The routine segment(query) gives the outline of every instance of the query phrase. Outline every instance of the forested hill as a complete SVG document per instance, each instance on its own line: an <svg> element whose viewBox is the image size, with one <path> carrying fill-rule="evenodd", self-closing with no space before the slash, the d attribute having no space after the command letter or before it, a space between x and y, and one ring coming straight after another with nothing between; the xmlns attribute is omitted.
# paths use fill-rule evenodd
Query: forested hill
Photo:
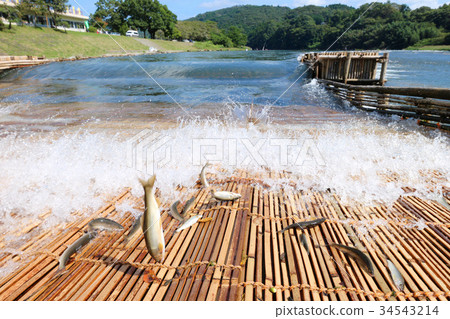
<svg viewBox="0 0 450 319"><path fill-rule="evenodd" d="M292 10L287 7L274 6L262 5L264 6L246 5L241 6L236 6L206 13L200 14L195 17L187 20L190 21L212 21L217 22L217 24L220 29L227 30L232 26L236 26L243 30L248 35L256 26L273 21L276 22L281 22L286 15Z"/></svg>
<svg viewBox="0 0 450 319"><path fill-rule="evenodd" d="M310 5L292 9L285 7L261 6L238 6L202 14L189 20L212 21L217 22L219 28L226 30L232 26L239 27L247 36L249 46L255 49L295 49L320 50L327 49L356 20L364 13L370 4L365 4L358 8L337 4L323 7ZM332 49L403 49L407 47L420 44L427 45L437 45L450 44L450 5L446 4L436 9L423 7L412 10L406 5L387 3L377 3L369 10L334 45Z"/></svg>

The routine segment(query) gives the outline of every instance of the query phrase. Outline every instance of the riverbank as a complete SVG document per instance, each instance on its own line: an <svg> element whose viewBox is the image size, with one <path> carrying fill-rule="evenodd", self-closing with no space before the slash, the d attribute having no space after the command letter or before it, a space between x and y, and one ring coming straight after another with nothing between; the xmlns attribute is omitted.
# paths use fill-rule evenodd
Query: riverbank
<svg viewBox="0 0 450 319"><path fill-rule="evenodd" d="M10 30L6 29L0 32L0 55L23 56L23 55L42 56L51 59L66 59L76 57L80 58L97 57L108 55L120 55L124 54L123 50L117 45L117 43L130 54L142 54L149 53L152 47L163 53L170 52L200 51L207 50L238 50L237 48L231 49L209 43L191 43L156 40L139 39L135 38L120 36L110 36L105 34L101 34L67 31L67 32L46 28L38 28L23 26L15 26ZM118 42L114 42L111 37Z"/></svg>

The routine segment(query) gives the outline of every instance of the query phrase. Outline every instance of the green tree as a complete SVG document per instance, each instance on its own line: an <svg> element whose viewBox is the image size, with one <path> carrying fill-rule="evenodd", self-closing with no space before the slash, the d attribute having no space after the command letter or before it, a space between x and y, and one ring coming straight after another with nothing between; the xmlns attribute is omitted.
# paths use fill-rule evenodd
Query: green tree
<svg viewBox="0 0 450 319"><path fill-rule="evenodd" d="M235 47L241 47L246 45L247 43L247 36L243 33L241 29L235 26L231 26L226 33L226 36L231 39L232 42Z"/></svg>
<svg viewBox="0 0 450 319"><path fill-rule="evenodd" d="M11 29L12 27L12 22L17 21L19 20L20 12L17 7L13 6L10 6L2 4L1 6L0 4L0 13L3 13L6 17L7 21L8 19L9 27L7 28Z"/></svg>
<svg viewBox="0 0 450 319"><path fill-rule="evenodd" d="M28 15L32 15L34 18L34 24L36 27L36 16L44 16L48 19L49 18L48 22L51 27L55 27L61 24L61 13L64 13L66 11L67 5L68 0L22 0L17 6L21 16Z"/></svg>
<svg viewBox="0 0 450 319"><path fill-rule="evenodd" d="M157 31L161 30L170 37L171 37L177 20L175 15L165 5L161 5L158 0L124 0L121 6L121 9L129 26L134 27L147 32L154 38Z"/></svg>
<svg viewBox="0 0 450 319"><path fill-rule="evenodd" d="M123 14L120 9L120 7L123 1L121 0L99 0L94 4L98 7L93 15L94 21L100 25L94 24L96 27L100 26L110 31L119 32L121 28L125 23L125 19Z"/></svg>

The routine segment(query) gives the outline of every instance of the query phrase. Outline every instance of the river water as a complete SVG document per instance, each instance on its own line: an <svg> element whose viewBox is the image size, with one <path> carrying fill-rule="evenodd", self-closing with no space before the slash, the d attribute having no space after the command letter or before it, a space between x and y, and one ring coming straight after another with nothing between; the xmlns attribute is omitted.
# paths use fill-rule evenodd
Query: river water
<svg viewBox="0 0 450 319"><path fill-rule="evenodd" d="M51 214L40 230L70 220L72 211L80 210L88 214L101 206L108 197L130 186L136 195L143 195L137 178L156 173L162 196L168 201L178 199L177 184L192 187L196 180L202 164L207 160L220 165L225 170L219 174L231 176L236 167L258 172L265 167L290 171L295 175L295 187L285 181L266 180L273 190L283 187L319 190L333 189L346 203L380 204L390 205L404 193L403 187L414 187L417 196L432 199L440 195L443 186L450 187L450 150L448 134L420 127L413 121L362 113L337 99L305 75L298 79L307 69L296 61L301 52L267 52L216 52L164 54L135 57L137 64L128 57L108 58L56 63L2 73L0 80L0 217L0 249L14 250L33 233L17 237L10 235L15 229L36 219L42 213L50 210ZM450 87L450 54L439 52L391 52L386 85L399 86Z"/></svg>

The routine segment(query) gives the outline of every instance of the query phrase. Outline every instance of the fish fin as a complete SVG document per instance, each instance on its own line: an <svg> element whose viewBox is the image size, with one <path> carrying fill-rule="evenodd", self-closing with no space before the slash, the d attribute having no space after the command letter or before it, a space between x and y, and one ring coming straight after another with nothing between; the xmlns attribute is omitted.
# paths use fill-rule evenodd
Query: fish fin
<svg viewBox="0 0 450 319"><path fill-rule="evenodd" d="M148 187L152 188L153 187L156 180L156 175L154 175L150 177L147 181L140 179L139 180L141 184L144 188Z"/></svg>

